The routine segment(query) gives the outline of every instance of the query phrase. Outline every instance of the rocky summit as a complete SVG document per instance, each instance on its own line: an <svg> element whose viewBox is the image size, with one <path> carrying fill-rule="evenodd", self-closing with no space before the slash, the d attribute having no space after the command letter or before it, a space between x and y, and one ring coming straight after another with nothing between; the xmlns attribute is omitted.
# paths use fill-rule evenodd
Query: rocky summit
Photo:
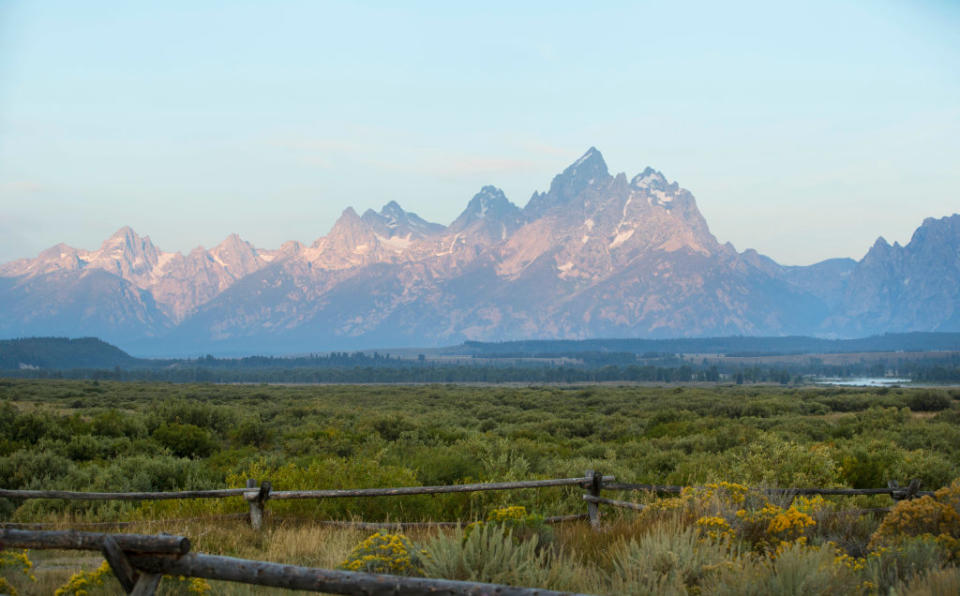
<svg viewBox="0 0 960 596"><path fill-rule="evenodd" d="M234 234L212 249L197 248L186 255L164 252L129 228L123 228L92 252L59 244L37 255L0 266L0 336L96 336L145 353L195 353L202 351L275 353L368 347L425 346L481 340L612 337L672 337L799 334L838 337L909 331L960 331L960 215L924 221L906 247L879 239L862 260L833 259L805 267L785 267L751 249L741 252L713 237L691 193L650 167L632 177L610 174L601 153L593 147L520 208L494 186L484 186L449 226L428 222L394 202L360 215L348 207L327 235L307 246L292 241L275 250L257 249Z"/></svg>

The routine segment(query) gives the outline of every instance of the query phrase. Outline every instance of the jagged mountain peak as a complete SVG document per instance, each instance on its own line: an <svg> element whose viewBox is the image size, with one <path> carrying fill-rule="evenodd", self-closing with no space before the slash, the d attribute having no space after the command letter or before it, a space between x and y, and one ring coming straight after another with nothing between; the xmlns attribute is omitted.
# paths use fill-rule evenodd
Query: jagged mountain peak
<svg viewBox="0 0 960 596"><path fill-rule="evenodd" d="M231 233L220 243L213 248L210 252L220 254L250 254L255 255L257 252L253 245L246 241L236 233Z"/></svg>
<svg viewBox="0 0 960 596"><path fill-rule="evenodd" d="M154 247L149 236L140 237L130 226L123 226L103 242L101 246L101 250L110 249L142 250L148 247Z"/></svg>
<svg viewBox="0 0 960 596"><path fill-rule="evenodd" d="M406 218L408 214L395 200L391 200L381 208L380 213L382 216L396 220L401 220Z"/></svg>
<svg viewBox="0 0 960 596"><path fill-rule="evenodd" d="M601 152L592 145L584 154L564 171L564 174L570 174L575 175L579 172L584 172L591 174L595 173L603 175L608 174L607 166Z"/></svg>
<svg viewBox="0 0 960 596"><path fill-rule="evenodd" d="M359 234L366 234L370 233L370 225L360 217L352 206L347 206L342 212L326 236L319 238L313 243L312 247L317 248L346 237L355 237ZM369 209L364 215L370 214L377 215Z"/></svg>
<svg viewBox="0 0 960 596"><path fill-rule="evenodd" d="M925 242L929 237L933 236L945 239L956 238L960 235L960 214L955 214L939 218L929 217L923 220L921 226L917 228L911 238L909 245L919 242Z"/></svg>
<svg viewBox="0 0 960 596"><path fill-rule="evenodd" d="M378 234L385 237L402 236L409 236L413 238L421 238L441 233L446 229L442 225L426 221L415 213L407 211L400 206L396 201L392 200L381 208L379 212L368 209L360 219L369 226Z"/></svg>
<svg viewBox="0 0 960 596"><path fill-rule="evenodd" d="M218 245L209 251L210 257L223 267L232 278L238 279L259 269L264 263L257 250L248 242L244 240L234 232Z"/></svg>
<svg viewBox="0 0 960 596"><path fill-rule="evenodd" d="M536 219L552 209L566 204L578 197L588 188L602 188L610 184L613 179L609 172L602 155L595 147L590 147L587 152L565 169L552 180L549 190L545 193L534 193L524 210L525 215L530 219Z"/></svg>
<svg viewBox="0 0 960 596"><path fill-rule="evenodd" d="M659 171L648 166L642 172L638 174L630 181L630 185L636 188L643 189L649 188L662 190L670 186L665 176Z"/></svg>
<svg viewBox="0 0 960 596"><path fill-rule="evenodd" d="M347 221L357 219L360 217L352 206L347 206L342 212L338 220L335 225L341 221Z"/></svg>
<svg viewBox="0 0 960 596"><path fill-rule="evenodd" d="M241 238L239 234L234 232L229 234L218 246L234 246L248 243Z"/></svg>
<svg viewBox="0 0 960 596"><path fill-rule="evenodd" d="M38 253L38 259L51 259L49 258L59 259L65 256L78 254L78 250L64 243L59 243Z"/></svg>
<svg viewBox="0 0 960 596"><path fill-rule="evenodd" d="M484 227L484 234L493 240L501 240L520 225L522 218L522 211L507 198L501 189L491 185L483 187L470 201L465 209L457 219L448 228L450 232L459 233L476 226Z"/></svg>
<svg viewBox="0 0 960 596"><path fill-rule="evenodd" d="M471 199L463 213L460 217L467 215L474 217L481 218L490 215L496 216L515 211L519 213L519 208L511 202L509 200L501 189L491 185L488 185L481 188L481 190Z"/></svg>
<svg viewBox="0 0 960 596"><path fill-rule="evenodd" d="M108 240L121 238L125 239L130 238L135 238L139 236L135 232L129 225L124 225L111 235Z"/></svg>
<svg viewBox="0 0 960 596"><path fill-rule="evenodd" d="M556 188L562 191L564 186L571 186L580 187L606 180L610 175L605 161L600 151L591 146L590 149L558 175L554 179L551 185L551 192Z"/></svg>

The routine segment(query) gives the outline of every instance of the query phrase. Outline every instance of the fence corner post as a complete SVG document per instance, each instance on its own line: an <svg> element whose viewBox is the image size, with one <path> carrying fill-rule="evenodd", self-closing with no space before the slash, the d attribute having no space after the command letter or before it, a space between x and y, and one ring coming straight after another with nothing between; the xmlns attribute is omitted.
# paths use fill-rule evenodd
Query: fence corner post
<svg viewBox="0 0 960 596"><path fill-rule="evenodd" d="M262 529L265 510L265 502L269 495L271 489L271 485L269 481L265 481L260 485L258 494L252 498L248 498L250 510L250 523L252 528L258 532ZM246 488L251 489L256 489L258 488L256 479L247 479Z"/></svg>
<svg viewBox="0 0 960 596"><path fill-rule="evenodd" d="M602 473L592 470L586 470L585 477L589 480L589 484L588 488L589 494L595 497L600 497L602 485ZM591 526L594 530L598 530L600 525L599 516L599 508L598 503L591 501L587 501L588 514Z"/></svg>

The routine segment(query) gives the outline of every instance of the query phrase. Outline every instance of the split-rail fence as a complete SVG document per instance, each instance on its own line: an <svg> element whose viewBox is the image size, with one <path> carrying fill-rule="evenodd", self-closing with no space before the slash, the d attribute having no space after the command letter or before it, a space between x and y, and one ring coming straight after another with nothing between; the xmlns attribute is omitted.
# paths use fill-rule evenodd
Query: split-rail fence
<svg viewBox="0 0 960 596"><path fill-rule="evenodd" d="M683 486L615 482L614 476L606 476L588 469L582 477L415 487L306 490L286 490L274 491L270 482L248 479L245 488L237 488L164 492L99 492L48 490L13 490L0 488L0 498L19 499L122 500L130 501L242 497L249 503L249 520L252 527L258 530L262 528L268 500L357 498L361 497L379 497L514 490L562 486L580 486L588 492L582 496L588 507L585 514L548 517L546 523L555 523L586 518L596 527L599 523L599 504L636 510L642 510L645 505L601 497L602 490L617 491L650 492L660 494L676 494L682 492ZM886 488L774 488L756 489L767 494L788 497L815 495L834 496L875 495L888 494L896 501L934 494L930 491L920 491L920 480L914 480L904 487L891 480ZM344 525L353 524L370 528L385 527L436 525L456 526L465 522L410 522L378 523L323 520L331 524Z"/></svg>
<svg viewBox="0 0 960 596"><path fill-rule="evenodd" d="M102 552L126 592L140 596L153 594L162 574L249 583L258 585L341 594L399 595L430 594L497 594L503 596L555 595L560 593L545 590L437 579L416 578L301 567L189 552L190 544L188 538L164 535L103 534L68 531L44 531L17 529L17 525L37 527L33 524L0 523L0 549L12 547L96 550ZM599 504L642 511L644 504L602 497L602 491L635 491L671 494L681 493L684 487L616 482L615 478L588 469L583 477L419 487L273 491L270 481L248 480L244 488L164 492L115 493L50 490L18 490L0 489L0 498L21 499L110 500L150 500L243 497L249 504L249 521L254 529L262 529L268 500L374 497L514 490L562 486L581 486L586 492L582 497L587 506L587 513L546 518L548 524L587 518L596 530L600 523ZM934 494L920 489L920 481L914 480L904 487L891 480L886 488L766 488L759 491L788 498L801 495L826 495L843 496L888 494L896 501ZM456 526L466 522L436 522L378 523L323 520L327 523L358 526L366 529L425 525Z"/></svg>

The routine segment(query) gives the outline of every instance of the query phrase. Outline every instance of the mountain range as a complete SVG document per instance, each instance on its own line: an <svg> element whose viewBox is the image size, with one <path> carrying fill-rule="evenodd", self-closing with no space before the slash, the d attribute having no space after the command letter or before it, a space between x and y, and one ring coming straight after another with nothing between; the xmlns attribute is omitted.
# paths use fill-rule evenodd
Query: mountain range
<svg viewBox="0 0 960 596"><path fill-rule="evenodd" d="M433 346L476 340L697 337L739 335L853 337L889 332L960 331L960 215L925 220L905 247L878 239L862 260L833 259L805 267L783 266L753 250L740 251L714 238L691 193L650 167L633 177L610 174L600 152L591 148L520 208L494 186L484 186L449 226L431 223L391 201L378 212L346 209L328 234L307 245L291 240L277 249L259 249L234 234L212 249L197 248L185 255L163 251L125 226L92 252L58 244L33 257L0 265L0 337L55 336L96 336L141 354L282 353L368 347Z"/></svg>

